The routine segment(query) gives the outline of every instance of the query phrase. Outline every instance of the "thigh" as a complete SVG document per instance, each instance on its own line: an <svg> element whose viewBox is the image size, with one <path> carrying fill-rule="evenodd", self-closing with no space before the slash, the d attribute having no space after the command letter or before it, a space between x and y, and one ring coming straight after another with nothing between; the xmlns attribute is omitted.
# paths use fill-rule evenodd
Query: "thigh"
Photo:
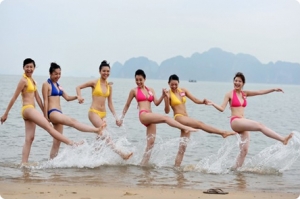
<svg viewBox="0 0 300 199"><path fill-rule="evenodd" d="M97 114L93 112L89 111L88 114L89 119L92 124L97 128L101 127L104 121L104 120L99 117L98 114Z"/></svg>
<svg viewBox="0 0 300 199"><path fill-rule="evenodd" d="M70 126L69 125L71 124L72 120L73 119L57 111L53 111L49 116L50 121L54 124L61 124Z"/></svg>
<svg viewBox="0 0 300 199"><path fill-rule="evenodd" d="M153 124L164 123L166 119L167 116L155 113L146 112L142 112L144 113L141 113L139 117L140 117L140 121L145 124Z"/></svg>
<svg viewBox="0 0 300 199"><path fill-rule="evenodd" d="M255 121L243 118L237 118L232 121L231 126L232 130L236 131L237 132L254 131L258 131L260 128L261 124Z"/></svg>
<svg viewBox="0 0 300 199"><path fill-rule="evenodd" d="M48 121L43 115L34 108L28 108L30 109L26 109L24 112L26 111L25 116L27 120L32 122L36 124L42 128L47 129L49 129L50 126L52 128L51 124Z"/></svg>
<svg viewBox="0 0 300 199"><path fill-rule="evenodd" d="M184 125L195 128L199 128L199 123L201 124L203 123L195 119L191 118L187 116L177 116L175 120Z"/></svg>

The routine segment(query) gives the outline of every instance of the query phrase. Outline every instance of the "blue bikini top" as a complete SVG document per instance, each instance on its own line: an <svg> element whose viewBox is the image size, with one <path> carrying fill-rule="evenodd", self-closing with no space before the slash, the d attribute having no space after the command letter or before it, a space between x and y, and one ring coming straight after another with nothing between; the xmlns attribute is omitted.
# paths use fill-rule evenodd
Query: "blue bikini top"
<svg viewBox="0 0 300 199"><path fill-rule="evenodd" d="M57 89L54 85L53 82L49 79L48 78L48 83L51 84L51 92L50 96L62 96L63 94L63 90L61 90L59 85L60 84L56 83Z"/></svg>

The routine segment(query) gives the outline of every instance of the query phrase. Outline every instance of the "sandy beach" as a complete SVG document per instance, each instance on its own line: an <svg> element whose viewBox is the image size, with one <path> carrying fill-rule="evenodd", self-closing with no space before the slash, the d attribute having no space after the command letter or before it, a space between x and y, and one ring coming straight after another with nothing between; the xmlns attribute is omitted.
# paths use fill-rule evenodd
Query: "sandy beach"
<svg viewBox="0 0 300 199"><path fill-rule="evenodd" d="M255 198L264 199L296 199L300 195L293 193L283 193L251 192L240 192L225 190L223 191L230 192L226 195L210 194L204 194L202 190L195 190L158 187L140 188L142 187L106 187L95 185L69 185L71 186L65 185L45 184L14 182L0 182L0 196L4 199L29 199L36 198L51 199L55 198L78 199L117 199L121 198L134 199L140 198L147 199L159 198L170 199L180 199L184 198L197 199L201 198L218 199L220 198L225 199L240 199L238 198L249 199Z"/></svg>

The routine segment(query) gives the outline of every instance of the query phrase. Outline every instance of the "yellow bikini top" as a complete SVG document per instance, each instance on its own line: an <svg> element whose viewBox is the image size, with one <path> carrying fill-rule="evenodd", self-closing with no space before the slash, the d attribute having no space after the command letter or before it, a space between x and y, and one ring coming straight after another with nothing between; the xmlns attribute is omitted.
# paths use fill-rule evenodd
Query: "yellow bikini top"
<svg viewBox="0 0 300 199"><path fill-rule="evenodd" d="M107 82L106 80L106 85L107 89L106 93L103 93L102 90L100 83L100 79L98 80L93 92L92 91L92 96L97 96L108 97L110 94L110 87Z"/></svg>
<svg viewBox="0 0 300 199"><path fill-rule="evenodd" d="M24 76L27 80L27 88L25 92L35 92L37 90L35 82L32 78L32 81L28 76L27 78L26 74L23 74L23 78Z"/></svg>
<svg viewBox="0 0 300 199"><path fill-rule="evenodd" d="M179 99L172 91L171 89L170 91L170 105L172 106L181 105L179 104L184 104L186 101L185 92L178 88L177 90L178 90L180 95L182 98L183 99Z"/></svg>

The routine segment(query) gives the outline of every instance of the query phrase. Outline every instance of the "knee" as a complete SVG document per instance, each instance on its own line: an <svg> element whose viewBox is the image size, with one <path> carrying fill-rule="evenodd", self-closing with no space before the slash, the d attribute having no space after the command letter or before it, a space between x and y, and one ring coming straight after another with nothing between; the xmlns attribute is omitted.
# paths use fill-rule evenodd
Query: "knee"
<svg viewBox="0 0 300 199"><path fill-rule="evenodd" d="M73 118L70 118L70 122L69 120L70 126L74 127L77 122L77 120Z"/></svg>
<svg viewBox="0 0 300 199"><path fill-rule="evenodd" d="M26 136L25 141L27 144L32 144L32 143L34 140L34 136L29 136L31 137L27 137Z"/></svg>
<svg viewBox="0 0 300 199"><path fill-rule="evenodd" d="M47 123L42 126L41 127L46 131L47 131L49 134L51 130L52 131L54 129L52 125L51 124L47 122Z"/></svg>
<svg viewBox="0 0 300 199"><path fill-rule="evenodd" d="M205 123L203 123L199 121L198 120L197 125L199 129L203 129L203 124Z"/></svg>
<svg viewBox="0 0 300 199"><path fill-rule="evenodd" d="M163 116L163 122L166 123L171 120L173 120L171 118L167 116Z"/></svg>
<svg viewBox="0 0 300 199"><path fill-rule="evenodd" d="M261 123L258 123L258 130L261 131L266 127Z"/></svg>

